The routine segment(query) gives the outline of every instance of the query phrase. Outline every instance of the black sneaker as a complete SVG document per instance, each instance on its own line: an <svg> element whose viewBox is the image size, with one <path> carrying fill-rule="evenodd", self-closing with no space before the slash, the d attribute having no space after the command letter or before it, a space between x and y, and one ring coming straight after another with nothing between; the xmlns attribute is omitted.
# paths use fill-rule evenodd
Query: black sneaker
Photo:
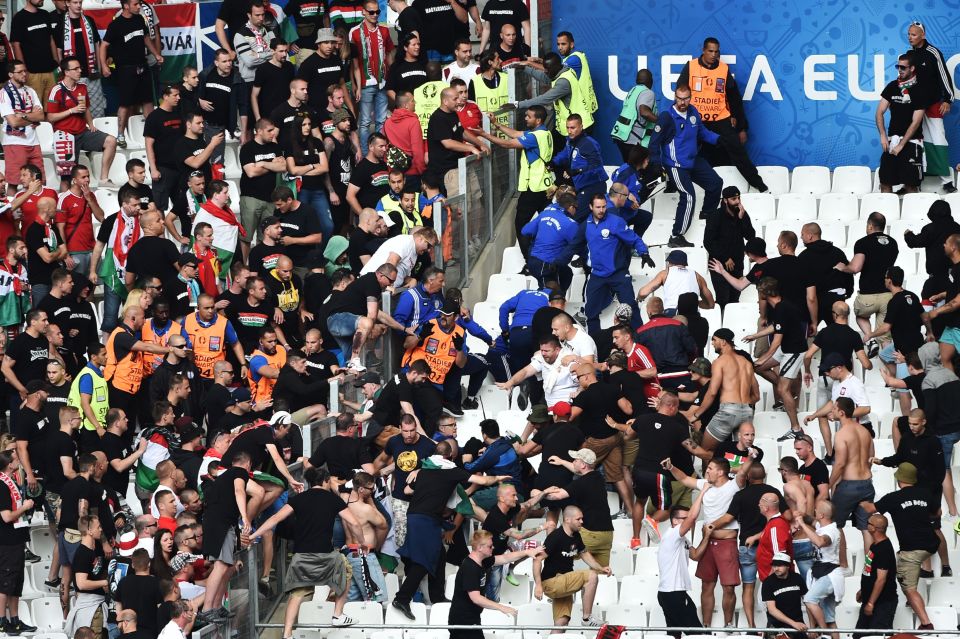
<svg viewBox="0 0 960 639"><path fill-rule="evenodd" d="M687 248L694 247L694 243L689 242L684 236L681 235L677 236L672 236L669 240L667 245L671 248Z"/></svg>
<svg viewBox="0 0 960 639"><path fill-rule="evenodd" d="M62 578L58 577L53 580L45 580L44 585L52 589L58 589L61 583L61 579Z"/></svg>
<svg viewBox="0 0 960 639"><path fill-rule="evenodd" d="M782 401L782 400L777 399L771 407L773 411L779 411L781 412L785 411L784 405Z"/></svg>
<svg viewBox="0 0 960 639"><path fill-rule="evenodd" d="M27 547L25 550L25 561L28 563L35 563L41 560L40 556L34 553Z"/></svg>
<svg viewBox="0 0 960 639"><path fill-rule="evenodd" d="M16 622L8 622L7 630L7 634L13 635L15 636L24 633L35 633L38 628L27 624L21 619L17 619Z"/></svg>
<svg viewBox="0 0 960 639"><path fill-rule="evenodd" d="M920 569L919 574L920 578L933 578L934 574L931 570Z"/></svg>
<svg viewBox="0 0 960 639"><path fill-rule="evenodd" d="M750 187L754 189L760 193L766 193L770 191L768 187L762 180L755 183L750 184Z"/></svg>
<svg viewBox="0 0 960 639"><path fill-rule="evenodd" d="M796 431L792 429L788 429L784 434L777 438L777 441L780 442L786 441L790 439L795 439L798 435L802 433L802 431Z"/></svg>
<svg viewBox="0 0 960 639"><path fill-rule="evenodd" d="M947 183L944 183L942 187L942 192L948 194L956 193L958 190L956 186L951 182Z"/></svg>
<svg viewBox="0 0 960 639"><path fill-rule="evenodd" d="M452 402L444 402L443 411L451 415L456 416L461 416L464 414L462 408L456 404Z"/></svg>
<svg viewBox="0 0 960 639"><path fill-rule="evenodd" d="M865 345L866 347L866 353L869 359L876 357L880 351L880 345L878 341L874 339L869 339Z"/></svg>
<svg viewBox="0 0 960 639"><path fill-rule="evenodd" d="M527 394L526 389L522 384L518 389L517 404L519 410L524 411L526 410L529 403Z"/></svg>
<svg viewBox="0 0 960 639"><path fill-rule="evenodd" d="M941 570L941 577L952 577L953 575L951 567L949 565L947 566L943 566Z"/></svg>
<svg viewBox="0 0 960 639"><path fill-rule="evenodd" d="M407 618L412 621L416 621L416 618L410 607L409 603L400 601L395 599L392 603L393 608L398 610Z"/></svg>
<svg viewBox="0 0 960 639"><path fill-rule="evenodd" d="M823 459L824 463L829 466L834 464L834 455L832 454L828 454L823 457Z"/></svg>
<svg viewBox="0 0 960 639"><path fill-rule="evenodd" d="M476 398L466 397L462 403L462 408L465 410L475 410L479 408L479 403Z"/></svg>

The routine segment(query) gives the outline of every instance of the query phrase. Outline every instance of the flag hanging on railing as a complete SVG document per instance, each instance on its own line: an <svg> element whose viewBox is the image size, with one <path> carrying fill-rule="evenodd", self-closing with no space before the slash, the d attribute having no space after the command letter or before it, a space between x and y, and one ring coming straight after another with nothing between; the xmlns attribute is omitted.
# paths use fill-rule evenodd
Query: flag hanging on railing
<svg viewBox="0 0 960 639"><path fill-rule="evenodd" d="M197 66L197 4L191 3L175 4L151 5L156 13L160 26L161 45L164 58L160 79L161 83L177 83L181 82L184 66ZM87 10L83 12L93 18L101 37L118 11L116 8Z"/></svg>

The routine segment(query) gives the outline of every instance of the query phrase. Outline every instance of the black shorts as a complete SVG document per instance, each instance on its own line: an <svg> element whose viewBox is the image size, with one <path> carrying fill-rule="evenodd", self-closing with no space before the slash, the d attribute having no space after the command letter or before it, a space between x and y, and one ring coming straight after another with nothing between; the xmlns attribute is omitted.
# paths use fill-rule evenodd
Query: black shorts
<svg viewBox="0 0 960 639"><path fill-rule="evenodd" d="M112 76L117 87L118 93L118 105L126 107L138 106L153 101L153 94L151 84L151 76L146 66L118 66Z"/></svg>
<svg viewBox="0 0 960 639"><path fill-rule="evenodd" d="M632 475L634 490L638 504L643 504L649 497L656 510L668 510L672 505L672 477L663 474L644 470L639 470L635 468Z"/></svg>
<svg viewBox="0 0 960 639"><path fill-rule="evenodd" d="M919 186L923 178L923 146L922 141L909 141L899 154L895 156L888 153L883 153L880 160L879 173L880 184L890 186L901 184L908 186Z"/></svg>
<svg viewBox="0 0 960 639"><path fill-rule="evenodd" d="M25 568L25 544L0 546L0 593L7 596L20 597L23 591Z"/></svg>

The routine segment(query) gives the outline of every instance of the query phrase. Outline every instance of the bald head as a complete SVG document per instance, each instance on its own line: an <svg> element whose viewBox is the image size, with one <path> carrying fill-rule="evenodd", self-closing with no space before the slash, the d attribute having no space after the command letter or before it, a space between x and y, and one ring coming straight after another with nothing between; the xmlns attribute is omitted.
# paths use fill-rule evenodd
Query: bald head
<svg viewBox="0 0 960 639"><path fill-rule="evenodd" d="M804 243L809 243L821 239L822 230L819 224L812 222L802 225L801 233Z"/></svg>
<svg viewBox="0 0 960 639"><path fill-rule="evenodd" d="M832 311L834 314L836 320L847 320L849 316L850 310L849 306L846 302L842 301L836 301L832 306Z"/></svg>
<svg viewBox="0 0 960 639"><path fill-rule="evenodd" d="M285 255L281 255L277 261L277 268L280 270L293 270L293 262L289 257Z"/></svg>
<svg viewBox="0 0 960 639"><path fill-rule="evenodd" d="M46 222L53 218L56 212L57 202L54 198L44 197L37 201L37 211L38 215L43 217Z"/></svg>

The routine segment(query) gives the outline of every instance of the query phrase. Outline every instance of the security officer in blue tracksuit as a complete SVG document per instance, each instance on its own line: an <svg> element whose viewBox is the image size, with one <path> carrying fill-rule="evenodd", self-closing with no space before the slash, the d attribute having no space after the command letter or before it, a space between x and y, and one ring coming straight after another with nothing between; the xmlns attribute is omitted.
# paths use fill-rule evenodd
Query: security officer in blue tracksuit
<svg viewBox="0 0 960 639"><path fill-rule="evenodd" d="M613 181L607 195L607 213L621 217L631 227L638 236L642 237L652 222L653 216L651 212L641 208L634 199L626 184Z"/></svg>
<svg viewBox="0 0 960 639"><path fill-rule="evenodd" d="M701 115L696 108L690 105L691 89L685 85L679 85L676 90L674 104L659 114L649 147L650 157L648 171L659 176L665 168L669 182L676 187L680 195L674 224L668 246L673 248L695 246L683 237L692 222L695 203L694 182L705 190L700 217L719 208L723 182L708 162L698 154L700 141L715 145L720 137L704 126Z"/></svg>
<svg viewBox="0 0 960 639"><path fill-rule="evenodd" d="M634 231L628 228L625 221L617 215L607 215L607 197L597 193L590 202L591 216L585 223L585 235L591 271L586 284L586 299L583 311L587 319L587 332L594 336L600 332L599 315L611 302L615 294L621 303L627 303L632 309L631 327L635 329L642 325L642 319L633 288L629 268L632 248L639 254L644 266L655 267L645 243Z"/></svg>
<svg viewBox="0 0 960 639"><path fill-rule="evenodd" d="M577 193L577 213L574 219L579 223L588 218L590 199L595 193L605 193L607 177L599 144L596 140L584 133L581 116L572 113L567 119L566 126L568 137L565 147L554 156L552 163L555 167L563 169L571 178Z"/></svg>
<svg viewBox="0 0 960 639"><path fill-rule="evenodd" d="M508 340L510 369L517 371L530 363L530 359L538 345L534 343L532 327L534 315L538 309L548 305L551 289L543 288L539 290L522 290L501 304L499 311L499 324L502 334Z"/></svg>
<svg viewBox="0 0 960 639"><path fill-rule="evenodd" d="M576 212L576 196L570 189L558 191L555 203L551 203L521 229L521 235L531 238L530 255L526 262L527 272L536 278L541 289L546 287L546 283L551 281L559 283L561 290L565 292L569 287L572 280L572 270L569 265L576 245L581 226L571 218Z"/></svg>
<svg viewBox="0 0 960 639"><path fill-rule="evenodd" d="M404 291L398 298L391 317L405 328L415 327L438 316L444 301L443 288L445 279L443 270L432 266L424 269L420 276L418 283L413 287ZM395 331L397 335L403 336L400 331Z"/></svg>

